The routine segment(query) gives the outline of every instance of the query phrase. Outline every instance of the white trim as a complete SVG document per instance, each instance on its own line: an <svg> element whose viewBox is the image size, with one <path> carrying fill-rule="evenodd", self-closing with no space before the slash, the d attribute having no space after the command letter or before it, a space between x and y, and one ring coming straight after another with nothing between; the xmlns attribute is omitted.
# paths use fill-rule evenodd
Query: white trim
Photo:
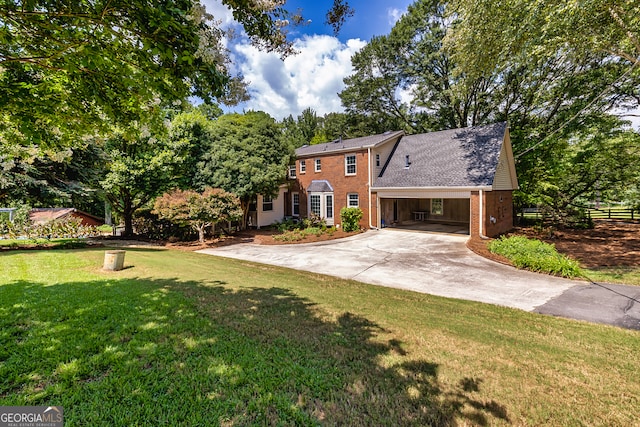
<svg viewBox="0 0 640 427"><path fill-rule="evenodd" d="M372 163L371 154L371 148L367 148L367 155L368 177L367 185L368 193L368 212L369 228L375 228L372 224L372 194L371 189L372 175L371 170L372 172L372 168L371 161ZM379 217L378 211L376 211L376 212Z"/></svg>
<svg viewBox="0 0 640 427"><path fill-rule="evenodd" d="M354 192L350 192L348 193L347 194L346 207L360 207L359 201L360 203L359 193ZM356 206L352 206L350 203L351 199L350 198L353 194L355 197L356 195L358 204Z"/></svg>
<svg viewBox="0 0 640 427"><path fill-rule="evenodd" d="M450 187L441 186L437 187L372 187L371 190L379 192L388 191L404 191L408 192L425 191L477 191L481 190L486 191L492 191L492 187L490 186L463 187Z"/></svg>
<svg viewBox="0 0 640 427"><path fill-rule="evenodd" d="M301 159L300 162L300 168L299 172L302 176L302 174L306 174L306 159ZM303 167L304 165L304 169Z"/></svg>
<svg viewBox="0 0 640 427"><path fill-rule="evenodd" d="M314 161L314 172L316 173L321 172L322 168L321 162L321 158L315 158ZM321 167L318 167L319 166Z"/></svg>

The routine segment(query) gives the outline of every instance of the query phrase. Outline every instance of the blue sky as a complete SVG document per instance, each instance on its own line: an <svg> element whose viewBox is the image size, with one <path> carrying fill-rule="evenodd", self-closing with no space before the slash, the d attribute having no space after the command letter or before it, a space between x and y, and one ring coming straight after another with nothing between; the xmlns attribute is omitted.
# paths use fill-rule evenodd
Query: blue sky
<svg viewBox="0 0 640 427"><path fill-rule="evenodd" d="M352 73L350 57L362 48L373 36L387 34L412 1L408 0L387 1L381 0L349 0L349 4L355 9L355 15L347 21L339 35L335 38L332 28L324 24L326 11L331 7L333 0L304 1L300 0L289 0L284 7L292 12L301 7L304 17L311 20L310 24L292 29L290 37L299 53L282 61L278 55L260 51L242 39L228 42L236 72L240 72L248 83L251 100L230 111L263 110L278 120L291 115L295 117L310 106L320 115L343 110L338 94L344 88L343 79ZM217 0L203 0L208 12L221 21L224 28L237 27L229 11Z"/></svg>

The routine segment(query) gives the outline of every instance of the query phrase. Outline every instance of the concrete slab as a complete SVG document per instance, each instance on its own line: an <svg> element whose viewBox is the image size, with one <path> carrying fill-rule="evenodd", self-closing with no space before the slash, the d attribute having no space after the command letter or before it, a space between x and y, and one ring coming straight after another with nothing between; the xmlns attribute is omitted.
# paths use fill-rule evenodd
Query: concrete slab
<svg viewBox="0 0 640 427"><path fill-rule="evenodd" d="M374 284L442 296L483 302L530 311L559 296L568 289L586 285L579 282L523 271L482 258L466 248L467 236L414 232L391 229L371 231L345 239L307 244L272 246L241 244L203 250L199 252L220 256L257 262L324 274Z"/></svg>

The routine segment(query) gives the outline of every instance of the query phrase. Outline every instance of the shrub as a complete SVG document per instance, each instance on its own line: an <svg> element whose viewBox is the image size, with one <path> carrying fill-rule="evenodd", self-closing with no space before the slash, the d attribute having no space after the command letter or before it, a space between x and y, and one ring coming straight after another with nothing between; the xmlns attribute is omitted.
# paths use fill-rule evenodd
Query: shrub
<svg viewBox="0 0 640 427"><path fill-rule="evenodd" d="M363 213L361 209L357 207L346 207L341 209L340 214L343 229L345 232L358 231L359 229L359 221L362 219Z"/></svg>
<svg viewBox="0 0 640 427"><path fill-rule="evenodd" d="M582 275L578 262L558 253L554 245L545 243L539 240L531 239L521 236L512 236L507 238L503 237L493 241L489 245L489 250L494 253L504 256L510 260L516 267L538 272L547 273L570 278Z"/></svg>
<svg viewBox="0 0 640 427"><path fill-rule="evenodd" d="M133 221L134 229L137 235L152 240L167 240L172 237L181 240L189 240L198 235L194 233L191 227L184 225L179 225L165 219L161 219L159 216L152 212L150 208L141 208L134 215Z"/></svg>
<svg viewBox="0 0 640 427"><path fill-rule="evenodd" d="M100 234L95 226L82 225L82 219L70 217L55 220L42 224L22 223L5 221L0 228L0 237L11 239L23 238L30 239L52 239L69 238L73 239L78 238L94 237Z"/></svg>

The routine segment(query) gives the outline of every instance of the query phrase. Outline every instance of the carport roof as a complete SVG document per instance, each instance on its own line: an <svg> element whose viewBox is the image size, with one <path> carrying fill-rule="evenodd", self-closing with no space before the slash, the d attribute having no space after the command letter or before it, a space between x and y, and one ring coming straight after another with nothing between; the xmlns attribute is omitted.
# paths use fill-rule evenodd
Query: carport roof
<svg viewBox="0 0 640 427"><path fill-rule="evenodd" d="M373 187L377 188L462 187L487 187L493 184L507 127L506 122L484 126L463 128L416 135L403 136L398 143L395 152L383 169Z"/></svg>

